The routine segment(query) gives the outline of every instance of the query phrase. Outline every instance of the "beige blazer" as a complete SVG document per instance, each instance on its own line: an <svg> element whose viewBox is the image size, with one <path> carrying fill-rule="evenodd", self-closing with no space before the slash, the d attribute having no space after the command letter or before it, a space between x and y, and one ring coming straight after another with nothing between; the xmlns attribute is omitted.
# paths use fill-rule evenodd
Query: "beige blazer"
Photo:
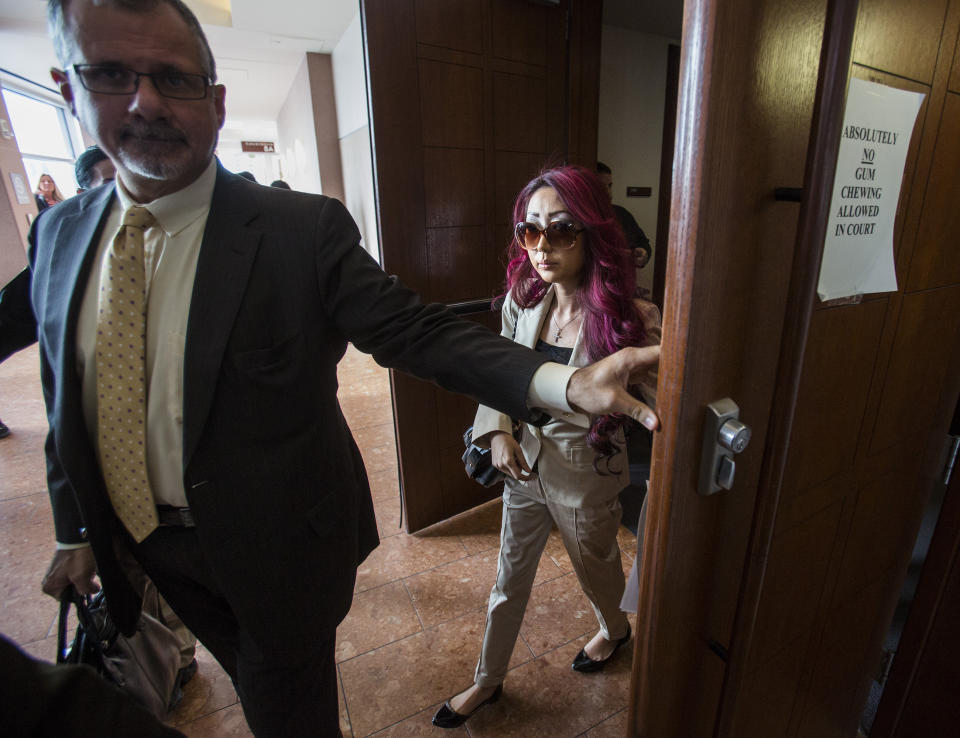
<svg viewBox="0 0 960 738"><path fill-rule="evenodd" d="M580 507L605 503L617 495L629 482L627 453L617 454L610 462L610 474L600 475L592 468L597 453L587 445L588 417L581 414L565 413L563 417L555 419L541 428L521 423L520 445L529 468L537 464L536 472L546 495L553 501L571 507ZM541 301L531 308L520 309L508 294L502 309L502 335L530 348L535 346L554 299L554 289L552 285ZM483 447L489 447L489 434L495 431L512 432L511 417L481 404L473 421L473 441ZM660 314L656 306L645 301L638 302L647 330L647 345L659 344L660 339ZM589 364L581 328L576 339L569 365L579 367ZM642 386L645 401L654 406L656 379L654 374ZM521 490L525 483L508 480L509 484ZM617 442L623 445L622 432Z"/></svg>

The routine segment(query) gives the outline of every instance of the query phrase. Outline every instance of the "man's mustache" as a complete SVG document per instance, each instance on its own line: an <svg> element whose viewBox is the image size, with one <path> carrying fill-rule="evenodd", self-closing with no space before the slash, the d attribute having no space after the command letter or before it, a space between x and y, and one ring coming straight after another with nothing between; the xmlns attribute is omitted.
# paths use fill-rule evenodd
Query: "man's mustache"
<svg viewBox="0 0 960 738"><path fill-rule="evenodd" d="M121 128L120 133L121 138L126 138L130 137L149 140L182 142L186 143L187 139L186 135L180 130L167 124L159 123L151 123L149 124L129 124Z"/></svg>

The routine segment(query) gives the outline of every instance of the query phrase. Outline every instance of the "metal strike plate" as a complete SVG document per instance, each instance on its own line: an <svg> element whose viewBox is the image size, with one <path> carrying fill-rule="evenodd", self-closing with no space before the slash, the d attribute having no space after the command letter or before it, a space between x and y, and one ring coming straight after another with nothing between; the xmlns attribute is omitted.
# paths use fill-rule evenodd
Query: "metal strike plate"
<svg viewBox="0 0 960 738"><path fill-rule="evenodd" d="M734 482L736 466L733 456L745 449L749 442L751 434L750 428L739 421L739 408L731 398L724 398L708 404L706 411L698 491L702 495L710 495L723 489L731 489Z"/></svg>

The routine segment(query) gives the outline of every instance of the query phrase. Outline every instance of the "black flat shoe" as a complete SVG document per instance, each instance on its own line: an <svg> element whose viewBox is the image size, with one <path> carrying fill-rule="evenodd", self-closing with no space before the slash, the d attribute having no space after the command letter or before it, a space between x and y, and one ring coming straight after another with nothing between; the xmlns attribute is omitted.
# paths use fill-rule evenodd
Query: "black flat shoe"
<svg viewBox="0 0 960 738"><path fill-rule="evenodd" d="M625 636L617 640L612 651L609 656L601 660L594 660L589 657L583 649L579 652L572 663L572 669L577 671L586 673L600 671L613 657L619 648L631 638L632 632L628 622L628 628Z"/></svg>
<svg viewBox="0 0 960 738"><path fill-rule="evenodd" d="M485 705L495 703L500 697L503 690L501 683L490 696L476 707L471 713L464 715L453 710L448 700L437 712L432 719L432 725L447 729L455 728L460 726L464 723L474 714Z"/></svg>

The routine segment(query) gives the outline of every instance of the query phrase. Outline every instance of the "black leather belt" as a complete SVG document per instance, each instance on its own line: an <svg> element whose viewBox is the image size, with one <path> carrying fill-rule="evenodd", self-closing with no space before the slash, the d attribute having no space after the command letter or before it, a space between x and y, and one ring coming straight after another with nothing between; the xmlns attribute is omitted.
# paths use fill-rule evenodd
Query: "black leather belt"
<svg viewBox="0 0 960 738"><path fill-rule="evenodd" d="M168 505L157 505L157 512L160 525L167 526L190 527L196 527L189 507L185 507L181 508Z"/></svg>

